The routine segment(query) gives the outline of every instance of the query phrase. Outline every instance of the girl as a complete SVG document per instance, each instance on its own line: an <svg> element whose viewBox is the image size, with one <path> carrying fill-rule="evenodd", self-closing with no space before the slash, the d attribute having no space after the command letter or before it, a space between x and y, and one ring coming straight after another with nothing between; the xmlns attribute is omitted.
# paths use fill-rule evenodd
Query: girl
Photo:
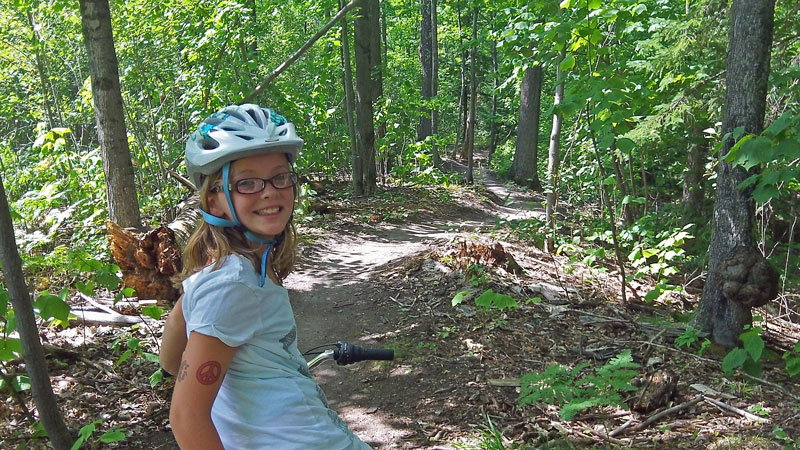
<svg viewBox="0 0 800 450"><path fill-rule="evenodd" d="M298 180L290 165L296 160L303 141L296 135L294 126L272 110L249 104L227 107L205 119L186 143L185 155L189 174L198 187L204 221L194 233L184 249L183 295L166 321L160 356L161 365L176 377L169 419L177 442L183 449L368 449L328 407L324 394L308 373L306 362L297 348L294 316L282 281L294 264L295 232L292 220Z"/></svg>

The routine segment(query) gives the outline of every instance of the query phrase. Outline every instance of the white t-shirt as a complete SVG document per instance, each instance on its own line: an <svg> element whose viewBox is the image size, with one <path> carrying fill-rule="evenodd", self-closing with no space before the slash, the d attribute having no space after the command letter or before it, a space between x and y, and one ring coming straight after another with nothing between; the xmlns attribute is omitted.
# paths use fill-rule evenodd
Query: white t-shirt
<svg viewBox="0 0 800 450"><path fill-rule="evenodd" d="M230 255L218 270L212 271L210 266L184 280L183 314L187 325L187 336L193 331L220 339L223 343L237 349L212 408L212 419L226 450L283 449L367 449L371 448L358 439L328 405L323 392L309 374L306 362L297 348L296 327L287 291L267 278L265 285L259 288L259 276L248 259L238 255Z"/></svg>

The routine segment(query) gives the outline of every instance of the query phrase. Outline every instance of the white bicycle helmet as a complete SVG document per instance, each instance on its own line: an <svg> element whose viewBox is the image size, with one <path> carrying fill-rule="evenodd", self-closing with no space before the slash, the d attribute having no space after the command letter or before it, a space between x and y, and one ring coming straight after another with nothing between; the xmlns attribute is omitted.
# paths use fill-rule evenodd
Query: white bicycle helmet
<svg viewBox="0 0 800 450"><path fill-rule="evenodd" d="M219 170L228 162L250 156L271 153L286 153L290 163L295 162L303 143L302 139L297 136L294 125L270 109L253 104L227 106L204 120L186 142L185 153L188 174L198 188L202 185L203 178Z"/></svg>

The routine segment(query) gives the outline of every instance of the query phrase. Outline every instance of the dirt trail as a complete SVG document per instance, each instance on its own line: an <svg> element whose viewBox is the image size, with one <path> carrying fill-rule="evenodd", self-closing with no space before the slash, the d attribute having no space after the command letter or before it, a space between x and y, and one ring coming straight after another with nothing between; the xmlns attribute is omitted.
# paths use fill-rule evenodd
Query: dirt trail
<svg viewBox="0 0 800 450"><path fill-rule="evenodd" d="M478 168L475 173L475 183L484 185L493 203L466 207L453 204L433 213L411 217L406 224L379 228L359 227L341 231L314 243L304 250L297 270L286 281L295 311L301 350L337 340L378 347L403 331L420 326L418 322L409 319L406 304L415 300L402 298L404 292L390 292L379 275L392 265L396 265L434 246L448 241L459 234L493 226L497 219L522 219L544 214L531 197L498 182L489 171ZM422 375L413 363L400 358L387 371L371 363L362 363L346 367L328 363L316 369L313 374L326 393L332 406L357 434L376 449L403 448L402 442L413 438L420 418L414 415L415 404L431 394L419 387L418 379ZM450 293L443 290L442 297Z"/></svg>

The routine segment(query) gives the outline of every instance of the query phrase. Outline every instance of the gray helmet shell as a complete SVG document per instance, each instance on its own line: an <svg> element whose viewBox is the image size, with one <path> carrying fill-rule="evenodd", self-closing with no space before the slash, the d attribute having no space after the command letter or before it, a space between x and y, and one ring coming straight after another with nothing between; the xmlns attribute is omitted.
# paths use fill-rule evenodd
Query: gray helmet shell
<svg viewBox="0 0 800 450"><path fill-rule="evenodd" d="M187 141L185 147L185 154L188 175L199 189L203 178L221 169L225 163L251 156L273 153L286 153L290 163L295 163L303 143L302 139L297 136L294 125L270 109L253 104L227 106L205 119Z"/></svg>

